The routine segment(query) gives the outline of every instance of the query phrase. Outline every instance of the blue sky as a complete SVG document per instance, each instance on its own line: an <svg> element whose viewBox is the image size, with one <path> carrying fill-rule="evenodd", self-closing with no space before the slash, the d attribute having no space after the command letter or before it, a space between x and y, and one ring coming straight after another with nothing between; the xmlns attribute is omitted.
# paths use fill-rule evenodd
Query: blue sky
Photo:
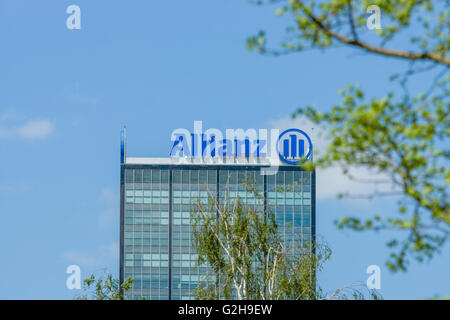
<svg viewBox="0 0 450 320"><path fill-rule="evenodd" d="M245 39L261 29L273 30L274 37L286 22L274 16L272 7L256 7L243 0L152 1L58 0L35 1L0 0L0 37L2 44L0 55L0 212L0 252L2 256L0 287L0 299L72 299L77 292L66 289L66 266L79 264L84 278L105 268L117 275L118 269L119 214L119 141L121 124L128 127L128 154L135 156L167 156L170 148L170 132L179 127L191 129L194 120L202 120L205 128L265 128L278 123L289 123L288 116L300 105L314 105L325 110L338 101L337 91L349 83L360 83L371 96L382 95L394 85L386 81L391 73L405 69L405 63L364 55L352 50L340 49L324 53L315 51L276 58L246 52ZM449 294L450 280L448 273L450 258L448 245L431 263L412 264L407 274L392 274L383 266L388 254L385 244L389 234L361 234L337 231L332 222L343 215L386 213L396 209L393 202L337 200L332 194L340 188L339 179L330 179L317 201L317 232L327 240L334 252L321 278L321 285L328 290L358 281L366 283L366 267L374 263L382 267L381 294L386 298L410 299ZM81 30L67 30L66 25L66 8L72 4L80 5L82 15Z"/></svg>

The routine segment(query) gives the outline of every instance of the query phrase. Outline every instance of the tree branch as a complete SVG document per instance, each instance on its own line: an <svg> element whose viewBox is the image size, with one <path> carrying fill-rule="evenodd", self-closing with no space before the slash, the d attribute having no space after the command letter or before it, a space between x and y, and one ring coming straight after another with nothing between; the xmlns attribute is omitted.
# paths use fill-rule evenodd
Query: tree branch
<svg viewBox="0 0 450 320"><path fill-rule="evenodd" d="M324 32L333 38L345 44L346 44L363 49L369 52L393 57L411 60L425 60L434 61L445 65L450 66L450 59L442 55L438 54L434 52L425 52L421 53L400 51L373 46L365 42L360 41L356 39L351 39L343 35L336 33L330 29L325 26L300 0L295 0L296 2L307 16L313 22Z"/></svg>

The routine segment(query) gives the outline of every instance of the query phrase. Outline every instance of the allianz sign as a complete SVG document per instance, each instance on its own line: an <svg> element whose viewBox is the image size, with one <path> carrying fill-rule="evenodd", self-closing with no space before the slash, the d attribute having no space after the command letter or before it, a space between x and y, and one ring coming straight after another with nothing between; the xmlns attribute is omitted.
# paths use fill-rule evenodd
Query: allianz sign
<svg viewBox="0 0 450 320"><path fill-rule="evenodd" d="M197 158L211 158L220 157L227 158L231 157L242 158L259 158L280 159L284 162L290 164L297 164L305 160L311 158L312 150L312 142L308 135L303 131L299 129L289 129L281 132L277 129L225 129L225 136L220 129L210 128L204 131L202 121L194 121L194 128L193 132L183 128L175 129L171 135L172 147L170 153L170 157Z"/></svg>

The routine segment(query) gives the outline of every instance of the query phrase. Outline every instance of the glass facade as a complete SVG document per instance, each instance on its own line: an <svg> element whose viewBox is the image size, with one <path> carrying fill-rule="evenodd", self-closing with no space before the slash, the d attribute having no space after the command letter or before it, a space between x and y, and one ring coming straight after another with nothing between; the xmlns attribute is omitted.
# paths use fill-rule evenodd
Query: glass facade
<svg viewBox="0 0 450 320"><path fill-rule="evenodd" d="M268 176L267 192L268 210L274 213L281 239L292 252L298 252L301 246L306 247L311 238L312 232L312 212L312 173L307 171L279 171L276 175Z"/></svg>
<svg viewBox="0 0 450 320"><path fill-rule="evenodd" d="M171 284L171 298L176 300L192 298L189 293L196 288L198 283L201 279L201 275L207 272L206 267L194 267L197 259L196 253L191 246L191 230L190 217L193 203L200 201L203 203L208 203L209 194L215 195L217 188L217 170L185 169L181 170L175 169L172 172L172 199L173 203L172 226L172 261Z"/></svg>
<svg viewBox="0 0 450 320"><path fill-rule="evenodd" d="M309 239L315 235L314 200L314 172L306 172L299 166L281 166L277 175L261 176L259 166L169 165L127 165L122 165L121 176L121 240L120 275L121 281L130 276L135 279L132 289L126 292L126 299L139 299L143 297L154 300L163 299L192 299L191 293L197 286L207 272L207 266L196 267L197 252L191 247L191 231L190 213L194 202L198 201L207 204L209 195L219 196L220 201L224 201L226 195L231 203L237 196L248 205L252 205L259 213L269 209L274 213L282 241L296 252L298 245L298 240ZM247 191L244 185L245 181L252 183L262 198L256 197L254 193Z"/></svg>
<svg viewBox="0 0 450 320"><path fill-rule="evenodd" d="M134 280L133 287L129 292L129 298L164 299L169 299L169 174L170 170L152 169L126 169L125 174L124 210L123 233L123 253L122 258L125 278L131 276Z"/></svg>

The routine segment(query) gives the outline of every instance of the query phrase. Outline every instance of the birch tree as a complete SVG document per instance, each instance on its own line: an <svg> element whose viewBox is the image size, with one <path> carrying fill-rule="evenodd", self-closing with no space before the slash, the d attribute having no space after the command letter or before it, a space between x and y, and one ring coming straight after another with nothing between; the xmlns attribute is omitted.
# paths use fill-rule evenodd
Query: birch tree
<svg viewBox="0 0 450 320"><path fill-rule="evenodd" d="M264 299L331 299L364 298L366 290L370 297L379 297L376 293L356 285L344 286L328 295L317 285L317 276L322 270L325 263L331 257L331 250L324 242L320 244L312 239L303 239L299 237L295 240L293 245L287 245L280 238L273 211L261 212L255 210L255 206L244 202L240 197L231 198L227 191L222 198L210 192L208 202L195 201L196 207L191 214L191 218L193 234L192 241L198 255L197 266L209 267L209 273L204 276L199 286L193 293L198 299L228 299L235 298L241 300ZM247 183L247 190L254 194L255 198L262 201L263 197L252 185Z"/></svg>

